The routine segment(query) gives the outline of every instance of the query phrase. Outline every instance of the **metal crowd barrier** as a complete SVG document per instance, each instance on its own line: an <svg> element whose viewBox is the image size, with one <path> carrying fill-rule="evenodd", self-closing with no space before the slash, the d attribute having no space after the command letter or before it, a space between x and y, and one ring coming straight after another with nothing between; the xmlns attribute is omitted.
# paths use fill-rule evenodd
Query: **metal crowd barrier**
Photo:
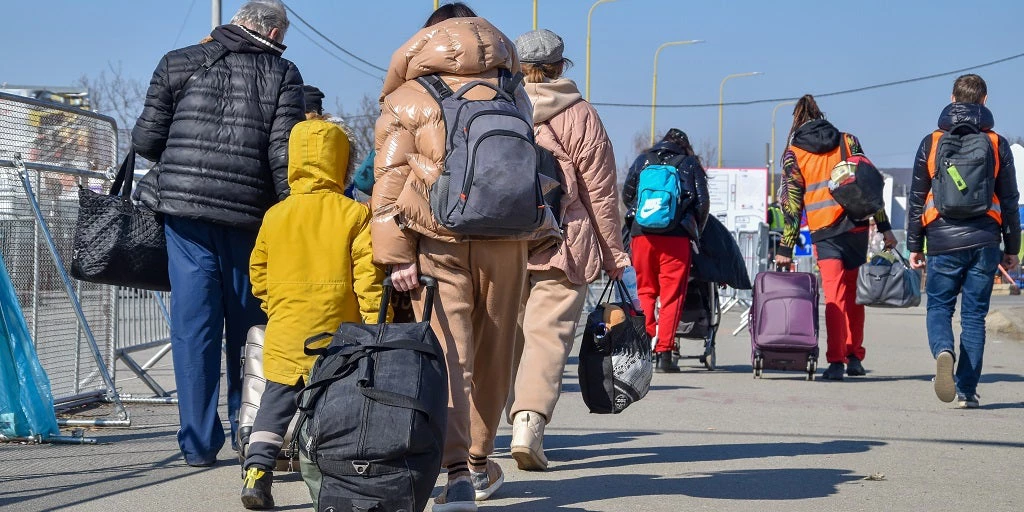
<svg viewBox="0 0 1024 512"><path fill-rule="evenodd" d="M748 274L752 283L758 274L769 269L769 242L770 238L769 227L766 223L761 223L756 230L738 230L734 234L744 260ZM740 325L731 333L734 337L749 325L749 313L753 303L753 295L751 290L735 290L732 296L723 307L723 314L737 306L746 307L741 316Z"/></svg>
<svg viewBox="0 0 1024 512"><path fill-rule="evenodd" d="M73 107L0 93L0 246L39 359L48 376L58 411L97 402L113 402L118 419L60 420L63 425L124 426L131 424L115 383L115 361L119 358L148 384L152 381L142 375L159 357L133 367L130 352L167 345L166 307L144 306L137 298L129 299L112 287L72 280L68 274L77 217L79 186L97 190L106 189L117 161L117 129L113 119ZM158 396L167 396L158 386L149 385ZM160 348L160 357L170 349Z"/></svg>

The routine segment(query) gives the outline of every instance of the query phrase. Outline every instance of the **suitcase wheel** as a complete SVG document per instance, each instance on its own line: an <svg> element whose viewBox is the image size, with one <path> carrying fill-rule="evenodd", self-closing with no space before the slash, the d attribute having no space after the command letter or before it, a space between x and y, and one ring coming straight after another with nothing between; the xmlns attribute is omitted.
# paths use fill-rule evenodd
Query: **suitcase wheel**
<svg viewBox="0 0 1024 512"><path fill-rule="evenodd" d="M807 381L813 381L815 377L817 365L816 359L813 355L808 357L807 365L806 369L807 371Z"/></svg>
<svg viewBox="0 0 1024 512"><path fill-rule="evenodd" d="M755 355L753 362L753 378L758 379L762 377L763 364L763 360L762 356L758 354L759 355Z"/></svg>

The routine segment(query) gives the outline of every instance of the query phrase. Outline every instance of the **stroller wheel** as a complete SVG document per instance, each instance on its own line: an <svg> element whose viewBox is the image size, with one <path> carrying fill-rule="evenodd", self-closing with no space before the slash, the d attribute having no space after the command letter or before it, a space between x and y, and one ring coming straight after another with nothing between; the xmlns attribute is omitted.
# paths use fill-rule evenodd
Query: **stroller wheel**
<svg viewBox="0 0 1024 512"><path fill-rule="evenodd" d="M715 369L716 363L716 353L713 344L709 355L701 358L701 361L705 366L707 370L712 371Z"/></svg>

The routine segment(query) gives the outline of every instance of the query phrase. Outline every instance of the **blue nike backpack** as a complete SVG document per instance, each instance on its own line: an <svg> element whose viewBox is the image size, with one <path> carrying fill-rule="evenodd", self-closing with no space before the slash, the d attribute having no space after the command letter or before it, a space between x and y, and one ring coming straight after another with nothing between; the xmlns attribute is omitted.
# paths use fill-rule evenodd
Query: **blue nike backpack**
<svg viewBox="0 0 1024 512"><path fill-rule="evenodd" d="M637 190L638 189L635 221L643 230L654 233L671 231L678 225L685 210L683 189L679 171L676 166L666 163L653 163L646 166L640 173Z"/></svg>

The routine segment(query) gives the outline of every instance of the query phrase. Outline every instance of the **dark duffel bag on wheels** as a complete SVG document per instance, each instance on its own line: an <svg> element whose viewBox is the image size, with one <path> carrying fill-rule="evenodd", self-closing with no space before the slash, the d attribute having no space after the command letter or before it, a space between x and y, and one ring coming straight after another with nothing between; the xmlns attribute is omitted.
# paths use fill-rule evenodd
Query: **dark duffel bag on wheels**
<svg viewBox="0 0 1024 512"><path fill-rule="evenodd" d="M920 275L915 271L898 251L889 251L896 256L895 262L881 256L876 256L867 264L861 266L858 271L856 304L870 307L907 308L919 306L921 299L921 282Z"/></svg>
<svg viewBox="0 0 1024 512"><path fill-rule="evenodd" d="M303 477L309 487L317 512L416 512L424 510L440 471L447 420L448 394L448 377L441 346L429 323L437 283L432 277L420 276L426 295L424 321L416 323L386 323L386 314L392 288L389 278L385 280L379 325L343 323L336 333L317 336L306 342L306 353L320 356L312 368L308 384L298 396L299 409L303 414L298 431ZM316 349L311 347L330 338L328 347Z"/></svg>
<svg viewBox="0 0 1024 512"><path fill-rule="evenodd" d="M603 303L612 285L619 287L619 296L628 298L629 294L621 280L608 283L597 307L587 318L579 356L579 381L583 398L591 413L606 414L617 414L633 403L647 395L653 375L653 365L651 341L645 330L645 320L643 314L635 310L629 300L616 303Z"/></svg>

